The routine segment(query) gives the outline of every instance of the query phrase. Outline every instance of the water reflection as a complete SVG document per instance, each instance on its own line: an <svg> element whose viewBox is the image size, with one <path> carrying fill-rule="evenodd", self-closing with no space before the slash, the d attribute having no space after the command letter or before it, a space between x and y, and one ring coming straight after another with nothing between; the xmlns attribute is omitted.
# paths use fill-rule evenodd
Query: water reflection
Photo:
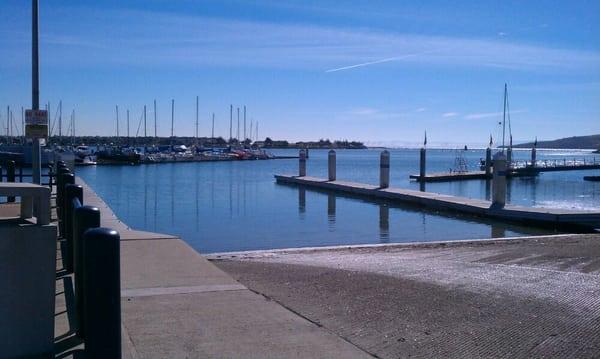
<svg viewBox="0 0 600 359"><path fill-rule="evenodd" d="M491 238L501 238L506 237L506 233L507 227L504 225L500 223L495 223L495 222L491 224Z"/></svg>
<svg viewBox="0 0 600 359"><path fill-rule="evenodd" d="M306 207L306 191L304 187L299 187L298 190L298 205L300 217L302 219L304 219L305 215Z"/></svg>
<svg viewBox="0 0 600 359"><path fill-rule="evenodd" d="M389 226L389 207L386 203L379 204L379 235L381 243L389 243L390 239Z"/></svg>
<svg viewBox="0 0 600 359"><path fill-rule="evenodd" d="M330 232L331 232L335 231L336 215L336 195L332 193L331 193L327 195L327 206L328 224L328 228Z"/></svg>

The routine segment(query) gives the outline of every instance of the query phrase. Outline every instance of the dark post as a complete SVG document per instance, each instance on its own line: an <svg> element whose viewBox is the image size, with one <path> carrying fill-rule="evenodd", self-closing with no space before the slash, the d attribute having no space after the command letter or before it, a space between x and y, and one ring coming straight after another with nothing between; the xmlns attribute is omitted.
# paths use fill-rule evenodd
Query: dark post
<svg viewBox="0 0 600 359"><path fill-rule="evenodd" d="M120 306L121 302L120 283L120 237L117 231L107 228L95 228L85 231L83 238L83 255L84 259L83 280L86 284L84 288L84 315L85 347L86 357L95 358L121 358L121 311Z"/></svg>
<svg viewBox="0 0 600 359"><path fill-rule="evenodd" d="M66 185L75 183L75 178L73 174L69 173L66 173L61 175L62 194L60 200L60 204L56 204L60 207L60 222L63 225L59 228L61 231L61 237L66 238L65 235L67 228L65 227L66 215Z"/></svg>
<svg viewBox="0 0 600 359"><path fill-rule="evenodd" d="M78 321L77 333L80 338L85 338L84 332L83 317L85 301L84 296L84 289L85 283L83 280L83 267L85 266L83 254L83 236L86 230L94 228L100 227L100 211L97 207L89 206L82 206L74 209L73 232L73 259L75 279L76 316Z"/></svg>
<svg viewBox="0 0 600 359"><path fill-rule="evenodd" d="M74 209L73 200L78 197L80 203L83 203L83 190L82 186L73 184L67 184L65 188L64 226L65 230L63 237L66 239L66 256L63 261L67 272L72 273L74 269L74 259L73 254L74 250L73 241L73 213Z"/></svg>
<svg viewBox="0 0 600 359"><path fill-rule="evenodd" d="M62 220L62 207L61 209L64 191L64 187L62 179L64 174L70 173L70 171L66 168L59 168L57 174L57 179L56 177L57 185L57 192L56 199L57 213L60 220ZM62 232L62 226L59 221L59 228Z"/></svg>
<svg viewBox="0 0 600 359"><path fill-rule="evenodd" d="M7 169L7 182L15 182L15 162L13 161L8 161L6 165ZM15 202L15 197L11 196L7 197L7 202Z"/></svg>
<svg viewBox="0 0 600 359"><path fill-rule="evenodd" d="M19 169L19 178L20 182L23 182L23 164L20 164Z"/></svg>

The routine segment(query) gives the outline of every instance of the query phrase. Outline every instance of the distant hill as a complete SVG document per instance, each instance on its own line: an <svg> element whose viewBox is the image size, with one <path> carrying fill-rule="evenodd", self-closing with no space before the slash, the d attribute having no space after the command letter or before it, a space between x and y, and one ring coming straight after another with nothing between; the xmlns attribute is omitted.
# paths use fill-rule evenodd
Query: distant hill
<svg viewBox="0 0 600 359"><path fill-rule="evenodd" d="M538 141L537 146L538 148L559 149L600 149L600 133L595 135L583 136L577 136L565 138L558 139L549 141ZM529 148L533 147L534 143L530 142L512 146L518 148Z"/></svg>

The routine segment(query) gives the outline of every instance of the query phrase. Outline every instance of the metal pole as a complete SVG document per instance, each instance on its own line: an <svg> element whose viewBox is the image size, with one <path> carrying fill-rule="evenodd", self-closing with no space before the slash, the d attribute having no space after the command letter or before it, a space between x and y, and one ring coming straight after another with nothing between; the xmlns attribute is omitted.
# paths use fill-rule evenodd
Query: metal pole
<svg viewBox="0 0 600 359"><path fill-rule="evenodd" d="M39 4L38 0L32 0L32 110L39 110L39 47L38 40L39 36L38 19L38 8ZM39 139L33 139L32 154L32 182L35 184L41 184L41 148Z"/></svg>
<svg viewBox="0 0 600 359"><path fill-rule="evenodd" d="M245 142L247 137L246 130L246 107L244 104L243 111L243 118L244 130L243 132L244 136L243 141Z"/></svg>
<svg viewBox="0 0 600 359"><path fill-rule="evenodd" d="M155 99L153 103L154 105L154 137L157 138L157 110L156 101Z"/></svg>
<svg viewBox="0 0 600 359"><path fill-rule="evenodd" d="M230 105L230 118L229 139L230 143L232 139L232 121L233 111L233 107L234 106Z"/></svg>
<svg viewBox="0 0 600 359"><path fill-rule="evenodd" d="M174 135L174 99L172 99L172 112L171 135L171 139Z"/></svg>
<svg viewBox="0 0 600 359"><path fill-rule="evenodd" d="M145 147L145 143L147 136L147 116L146 105L144 105L144 145Z"/></svg>
<svg viewBox="0 0 600 359"><path fill-rule="evenodd" d="M240 129L240 110L238 106L237 111L237 131L236 138L238 141L239 143Z"/></svg>

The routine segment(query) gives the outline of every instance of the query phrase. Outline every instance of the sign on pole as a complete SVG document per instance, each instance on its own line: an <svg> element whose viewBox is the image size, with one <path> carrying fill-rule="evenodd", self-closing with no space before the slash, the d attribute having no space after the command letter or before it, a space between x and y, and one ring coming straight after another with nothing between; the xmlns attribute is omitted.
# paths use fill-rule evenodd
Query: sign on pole
<svg viewBox="0 0 600 359"><path fill-rule="evenodd" d="M32 139L47 139L48 135L48 111L44 110L26 110L25 115L25 121L26 125L25 132L27 138Z"/></svg>

